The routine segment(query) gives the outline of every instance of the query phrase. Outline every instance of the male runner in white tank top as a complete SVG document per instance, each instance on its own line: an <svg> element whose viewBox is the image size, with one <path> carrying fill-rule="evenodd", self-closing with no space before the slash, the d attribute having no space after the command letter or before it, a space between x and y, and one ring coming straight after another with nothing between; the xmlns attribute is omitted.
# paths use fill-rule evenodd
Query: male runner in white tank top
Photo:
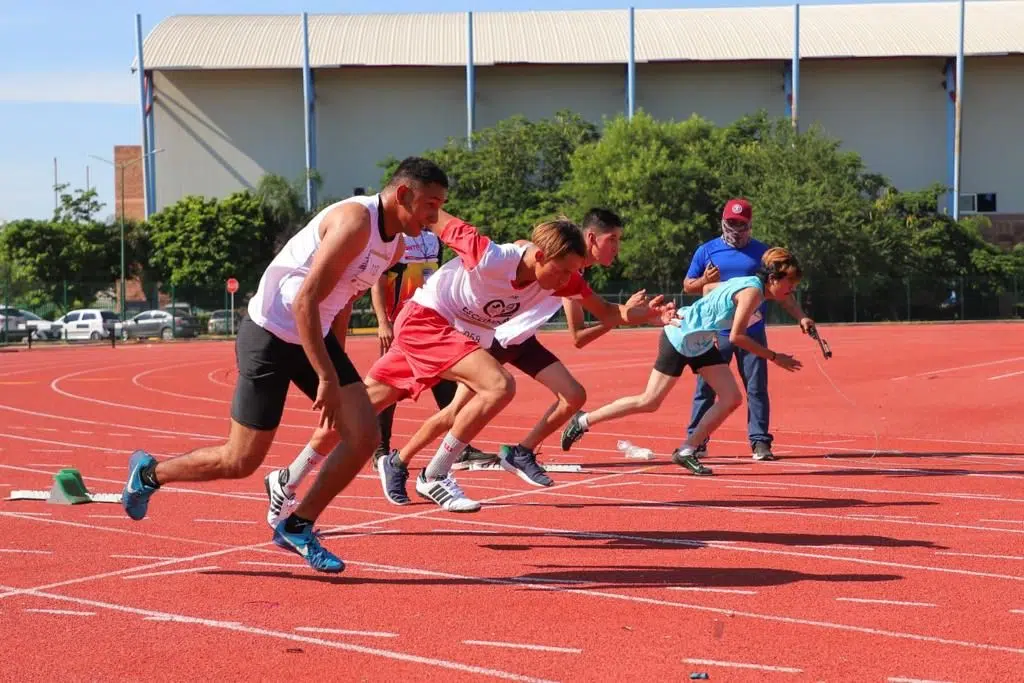
<svg viewBox="0 0 1024 683"><path fill-rule="evenodd" d="M290 382L296 384L313 402L312 408L320 412L319 428L338 432L341 443L329 454L310 490L291 515L275 526L273 543L305 558L313 569L331 574L344 570L344 562L322 547L313 532L315 521L332 499L352 481L379 441L376 416L361 378L339 343L352 299L369 287L403 254L404 242L398 234L418 235L424 225L435 223L447 196L448 178L435 163L419 158L404 159L381 194L370 197L353 197L325 208L288 242L265 271L236 339L238 374L231 414L231 426L227 442L158 462L142 449L132 454L121 503L129 517L138 521L146 516L149 498L159 487L173 482L244 478L256 471L266 456L282 417Z"/></svg>

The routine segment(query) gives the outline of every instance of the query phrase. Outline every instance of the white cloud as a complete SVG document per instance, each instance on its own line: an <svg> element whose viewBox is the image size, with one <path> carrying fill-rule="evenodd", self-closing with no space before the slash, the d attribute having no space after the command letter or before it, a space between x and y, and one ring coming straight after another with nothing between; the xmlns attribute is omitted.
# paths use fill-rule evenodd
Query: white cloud
<svg viewBox="0 0 1024 683"><path fill-rule="evenodd" d="M105 104L138 104L139 94L137 75L126 69L116 72L0 72L0 102L35 103L82 103Z"/></svg>

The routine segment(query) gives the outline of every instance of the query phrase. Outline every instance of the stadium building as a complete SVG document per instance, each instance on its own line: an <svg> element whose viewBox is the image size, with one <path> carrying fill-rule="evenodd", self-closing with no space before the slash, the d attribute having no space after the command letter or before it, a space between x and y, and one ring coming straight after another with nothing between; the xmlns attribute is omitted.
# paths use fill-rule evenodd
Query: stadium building
<svg viewBox="0 0 1024 683"><path fill-rule="evenodd" d="M660 119L684 119L696 113L722 125L759 109L794 118L801 129L816 123L902 189L915 189L937 182L953 186L959 3L956 2L712 9L509 12L426 14L232 16L173 16L160 22L143 41L133 66L138 75L145 150L163 150L146 158L142 185L147 215L189 194L216 196L255 185L268 171L295 179L312 167L323 177L323 196L346 196L379 184L382 158L415 154L515 114L539 119L567 107L594 122L641 109ZM995 224L991 238L1000 243L1024 236L1024 0L970 1L966 10L960 211L986 213Z"/></svg>

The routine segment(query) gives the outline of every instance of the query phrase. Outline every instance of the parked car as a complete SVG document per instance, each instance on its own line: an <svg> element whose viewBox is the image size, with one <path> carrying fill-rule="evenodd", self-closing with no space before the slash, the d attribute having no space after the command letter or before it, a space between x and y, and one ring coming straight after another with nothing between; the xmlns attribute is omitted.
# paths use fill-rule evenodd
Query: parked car
<svg viewBox="0 0 1024 683"><path fill-rule="evenodd" d="M51 334L56 328L58 336L68 340L79 340L86 339L97 340L109 337L116 332L120 322L117 316L113 311L97 309L78 309L69 312L54 322L51 328Z"/></svg>
<svg viewBox="0 0 1024 683"><path fill-rule="evenodd" d="M220 309L212 312L207 325L209 334L220 335L230 334L232 330L237 333L241 320L241 316L236 312L225 309ZM233 316L233 328L231 326Z"/></svg>
<svg viewBox="0 0 1024 683"><path fill-rule="evenodd" d="M54 323L44 319L31 312L20 308L19 312L26 320L26 327L31 332L33 339L41 340L52 339L60 339L59 325L56 331L54 331Z"/></svg>
<svg viewBox="0 0 1024 683"><path fill-rule="evenodd" d="M174 315L167 310L154 310L145 311L126 321L120 325L120 336L124 339L142 339L156 337L170 340L175 337L196 337L199 333L199 323L195 317L184 315L178 312Z"/></svg>
<svg viewBox="0 0 1024 683"><path fill-rule="evenodd" d="M28 337L30 331L27 327L27 322L25 318L18 309L10 308L0 307L0 341L20 341Z"/></svg>

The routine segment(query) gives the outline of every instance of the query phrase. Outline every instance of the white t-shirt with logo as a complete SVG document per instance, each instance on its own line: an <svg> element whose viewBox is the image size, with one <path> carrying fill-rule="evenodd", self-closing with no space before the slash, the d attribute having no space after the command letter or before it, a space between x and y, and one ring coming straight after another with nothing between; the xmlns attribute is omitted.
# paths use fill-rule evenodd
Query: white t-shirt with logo
<svg viewBox="0 0 1024 683"><path fill-rule="evenodd" d="M458 219L452 219L441 229L440 238L459 255L441 267L413 296L413 301L438 312L456 329L486 348L490 347L497 328L519 314L533 311L539 306L559 306L561 297L588 296L591 290L579 273L574 274L566 286L556 291L544 289L535 281L519 289L513 285L520 262L529 245L497 244L478 233L474 227Z"/></svg>

